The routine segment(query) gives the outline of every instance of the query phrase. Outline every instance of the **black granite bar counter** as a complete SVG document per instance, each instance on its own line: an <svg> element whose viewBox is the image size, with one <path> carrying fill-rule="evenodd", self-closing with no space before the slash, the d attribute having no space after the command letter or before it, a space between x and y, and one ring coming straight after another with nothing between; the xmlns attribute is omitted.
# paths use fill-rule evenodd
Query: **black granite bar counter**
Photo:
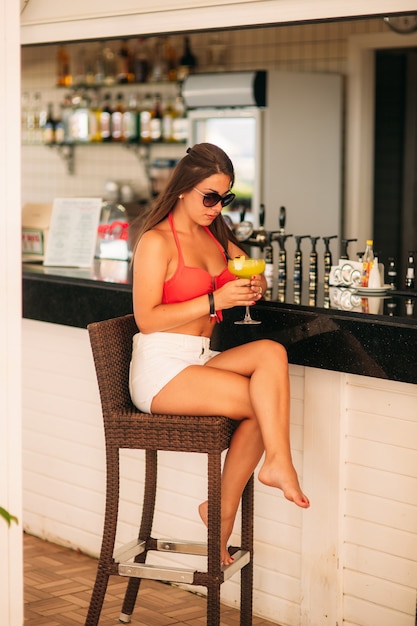
<svg viewBox="0 0 417 626"><path fill-rule="evenodd" d="M417 383L417 293L410 293L405 296L387 293L382 299L358 298L348 305L350 310L330 308L329 303L323 303L323 294L318 293L315 305L292 303L290 294L286 302L279 302L275 299L261 301L252 308L252 316L262 321L261 325L247 326L234 325L234 321L243 317L243 309L238 308L224 312L224 321L216 327L212 344L217 349L224 349L260 338L268 338L282 343L287 349L291 363L318 368L413 383ZM23 264L23 317L30 319L83 328L89 323L132 313L131 288L131 277L128 263L120 261L96 261L92 269L62 268L47 268L39 264Z"/></svg>
<svg viewBox="0 0 417 626"><path fill-rule="evenodd" d="M128 262L118 261L95 261L93 268L75 268L45 267L41 264L29 263L23 265L23 286L22 295L23 317L35 320L82 328L86 328L91 321L99 321L127 314L132 312L131 275Z"/></svg>

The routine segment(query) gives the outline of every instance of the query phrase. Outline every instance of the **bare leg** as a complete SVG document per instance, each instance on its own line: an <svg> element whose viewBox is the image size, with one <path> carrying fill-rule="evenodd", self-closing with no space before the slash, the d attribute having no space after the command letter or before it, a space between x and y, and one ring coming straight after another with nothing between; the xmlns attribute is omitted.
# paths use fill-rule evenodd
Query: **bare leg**
<svg viewBox="0 0 417 626"><path fill-rule="evenodd" d="M286 498L294 502L302 508L308 508L309 502L301 490L296 472L292 462L290 446L290 401L288 363L285 348L278 343L267 340L261 340L226 351L209 362L210 367L232 368L231 358L235 360L240 358L243 362L239 371L250 378L249 389L250 402L259 424L266 454L264 463L257 478L264 484L282 489Z"/></svg>
<svg viewBox="0 0 417 626"><path fill-rule="evenodd" d="M289 434L289 382L286 352L282 346L269 340L260 340L228 350L213 358L205 367L191 366L182 371L156 395L151 406L154 412L168 412L199 415L221 414L233 419L244 420L237 429L225 462L222 483L222 558L225 563L229 562L226 547L243 489L259 460L264 447L266 453L264 462L259 473L259 480L265 484L282 489L286 498L306 509L310 503L301 490L291 456ZM204 504L199 510L204 520ZM194 392L183 393L184 387Z"/></svg>
<svg viewBox="0 0 417 626"><path fill-rule="evenodd" d="M237 428L234 434L224 462L222 477L222 485L221 508L222 512L221 529L222 562L226 565L233 561L227 550L227 544L232 532L241 496L246 484L256 467L264 451L261 433L255 420L244 419ZM199 505L199 513L206 526L208 518L208 502L206 501ZM242 463L242 453L246 457Z"/></svg>

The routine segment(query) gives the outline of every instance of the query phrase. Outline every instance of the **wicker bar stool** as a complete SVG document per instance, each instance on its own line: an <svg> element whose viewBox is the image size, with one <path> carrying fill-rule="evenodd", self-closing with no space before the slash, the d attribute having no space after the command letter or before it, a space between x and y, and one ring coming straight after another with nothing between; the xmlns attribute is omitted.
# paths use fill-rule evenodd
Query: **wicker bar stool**
<svg viewBox="0 0 417 626"><path fill-rule="evenodd" d="M100 394L106 441L106 506L101 551L98 563L96 578L85 625L94 626L98 624L110 575L126 576L129 580L119 620L123 623L130 623L142 578L204 586L207 590L207 626L220 626L220 589L223 582L239 570L241 575L240 604L240 626L252 626L253 542L253 475L246 485L241 504L241 547L234 549L234 562L225 568L220 562L221 487L221 454L227 448L236 425L233 421L221 416L149 415L141 412L132 404L128 387L128 379L133 335L138 332L133 314L101 322L92 323L88 327ZM207 542L190 542L186 540L158 539L151 537L157 486L157 450L202 453L207 454L208 472L208 519ZM119 449L141 449L146 451L145 488L138 538L114 552L119 504ZM207 566L205 571L172 566L162 567L146 564L147 553L152 550L207 556Z"/></svg>

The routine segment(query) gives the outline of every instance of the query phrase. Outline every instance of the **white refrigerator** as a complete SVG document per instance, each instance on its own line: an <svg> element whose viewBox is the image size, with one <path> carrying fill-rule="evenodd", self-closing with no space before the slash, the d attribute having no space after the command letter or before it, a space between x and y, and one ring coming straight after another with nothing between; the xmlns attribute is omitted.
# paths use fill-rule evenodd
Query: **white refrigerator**
<svg viewBox="0 0 417 626"><path fill-rule="evenodd" d="M204 76L199 76L198 89L188 89L191 93L189 110L189 145L204 141L215 143L226 151L234 162L236 179L234 187L237 197L231 208L234 222L239 221L241 205L246 207L245 219L252 221L255 229L259 226L259 208L262 203L265 207L265 228L270 231L277 231L280 206L286 207L286 233L294 235L327 236L338 235L338 239L331 242L334 260L338 259L342 229L342 77L336 74L268 71L266 75L265 100L257 94L251 98L248 94L254 83L248 71L248 89L241 89L241 73L235 73L239 80L238 88L234 89L233 72L218 77L218 94L210 76L207 91L204 87ZM295 241L294 237L287 239L288 276L292 271L291 265L295 250ZM309 239L302 240L303 251L303 274L308 276ZM320 257L324 249L323 242L319 241L316 247Z"/></svg>

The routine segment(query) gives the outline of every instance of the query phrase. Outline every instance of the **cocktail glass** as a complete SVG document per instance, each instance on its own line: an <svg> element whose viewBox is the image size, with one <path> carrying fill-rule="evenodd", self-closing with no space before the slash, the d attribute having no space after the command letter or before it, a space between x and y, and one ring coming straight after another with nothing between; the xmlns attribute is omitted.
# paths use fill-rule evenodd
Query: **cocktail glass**
<svg viewBox="0 0 417 626"><path fill-rule="evenodd" d="M265 263L264 259L248 258L242 256L240 257L236 257L228 261L228 268L230 272L240 278L245 278L249 279L254 275L262 274L265 270ZM247 304L245 315L243 320L236 321L233 323L242 325L251 324L260 324L260 321L251 319L250 308Z"/></svg>

